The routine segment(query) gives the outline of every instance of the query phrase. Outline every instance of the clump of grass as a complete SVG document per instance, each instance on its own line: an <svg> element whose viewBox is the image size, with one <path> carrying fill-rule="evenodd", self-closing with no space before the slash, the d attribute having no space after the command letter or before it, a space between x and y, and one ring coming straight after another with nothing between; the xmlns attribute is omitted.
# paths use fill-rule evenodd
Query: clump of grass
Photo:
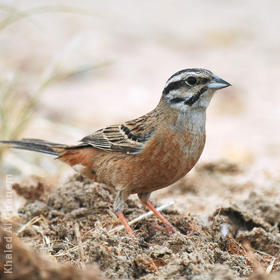
<svg viewBox="0 0 280 280"><path fill-rule="evenodd" d="M46 89L56 81L68 79L81 73L93 70L100 67L106 66L108 62L102 63L98 65L91 65L77 69L71 70L66 73L60 70L61 65L66 55L71 54L74 49L80 46L80 37L76 37L67 44L63 50L58 53L42 75L36 88L29 93L24 92L20 84L22 79L20 71L15 68L14 73L7 73L7 71L0 71L0 140L19 139L23 133L32 121L34 114L36 108L40 102L42 96ZM65 6L41 6L19 11L17 8L5 5L0 5L0 10L5 11L7 14L6 18L0 22L0 37L2 31L12 24L16 24L17 21L25 19L37 14L58 12L61 13L71 13L85 16L96 16L96 14L90 12L77 7ZM0 173L3 172L3 155L7 149L4 146L0 148Z"/></svg>
<svg viewBox="0 0 280 280"><path fill-rule="evenodd" d="M32 120L33 115L35 109L38 104L43 93L47 87L51 84L53 80L53 76L51 75L44 79L44 80L35 91L30 94L23 93L18 85L18 80L16 74L11 73L7 74L0 75L0 140L16 139L20 137L25 129L26 129ZM1 165L3 163L2 158L6 148L1 146L0 151L0 170L4 170Z"/></svg>
<svg viewBox="0 0 280 280"><path fill-rule="evenodd" d="M13 73L0 73L0 139L12 139L16 138L26 129L32 118L32 114L39 101L42 94L45 90L55 79L55 74L59 66L59 61L61 61L61 56L57 55L57 57L47 71L43 75L43 80L36 90L23 98L23 93L18 90L17 83L17 76ZM0 10L7 12L7 17L0 22L0 32L1 32L10 25L15 23L20 20L43 13L52 13L56 12L65 13L71 13L75 14L93 16L94 14L81 8L69 6L40 6L31 8L24 10L19 10L14 7L6 5L0 5ZM73 48L73 45L75 45L76 38L68 44L63 52Z"/></svg>
<svg viewBox="0 0 280 280"><path fill-rule="evenodd" d="M11 74L0 79L0 139L14 139L21 135L26 128L29 124L32 119L32 115L43 93L46 88L51 82L51 78L46 80L41 84L37 90L29 95L24 94L17 86L17 79L15 75Z"/></svg>

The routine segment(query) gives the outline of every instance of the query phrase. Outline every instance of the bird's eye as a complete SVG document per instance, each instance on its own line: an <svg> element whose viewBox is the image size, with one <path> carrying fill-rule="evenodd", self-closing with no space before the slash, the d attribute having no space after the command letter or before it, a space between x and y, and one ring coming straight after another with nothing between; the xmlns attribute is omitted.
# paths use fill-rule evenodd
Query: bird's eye
<svg viewBox="0 0 280 280"><path fill-rule="evenodd" d="M191 85L195 85L197 81L197 79L195 77L191 76L187 78L187 83Z"/></svg>

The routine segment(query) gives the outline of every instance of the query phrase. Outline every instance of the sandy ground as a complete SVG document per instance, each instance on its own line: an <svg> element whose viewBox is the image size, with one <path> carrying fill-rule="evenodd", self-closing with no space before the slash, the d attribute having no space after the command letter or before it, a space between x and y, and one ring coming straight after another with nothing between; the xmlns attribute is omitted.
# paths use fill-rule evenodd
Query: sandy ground
<svg viewBox="0 0 280 280"><path fill-rule="evenodd" d="M280 264L279 260L280 238L279 226L280 220L280 205L271 188L269 193L262 195L252 192L247 199L218 208L207 216L178 213L175 206L162 211L177 231L170 235L154 216L142 219L133 225L137 238L130 237L123 229L116 229L119 222L112 209L115 190L106 186L93 183L77 174L55 189L38 177L29 178L19 184L14 184L13 188L18 194L26 199L26 203L19 210L19 217L9 221L1 222L5 225L13 223L13 229L17 236L11 236L16 249L23 242L33 248L44 257L35 262L30 251L15 251L13 279L54 279L45 276L55 272L57 279L93 279L88 276L104 279L280 279ZM224 177L242 172L236 165L223 163L201 165L192 176L192 183L182 184L180 190L182 196L194 192L198 200L205 188L198 191L199 187L195 184L196 179L210 181L214 191L224 187ZM146 212L137 198L133 197L127 201L127 207L124 213L130 221ZM232 193L236 187L236 180L232 180ZM65 262L74 266L69 266L65 273ZM52 263L46 272L46 263ZM2 232L4 241L8 233ZM5 264L4 254L0 263ZM27 253L30 259L22 259ZM68 275L70 269L74 275ZM53 263L55 261L62 264Z"/></svg>
<svg viewBox="0 0 280 280"><path fill-rule="evenodd" d="M2 1L0 16L0 65L1 89L7 80L12 80L19 99L27 100L52 72L55 81L43 92L29 125L20 137L40 138L66 143L73 143L92 131L107 125L139 116L156 106L165 82L171 74L181 69L191 67L206 67L234 85L216 95L208 110L207 121L207 144L197 167L175 185L154 193L152 198L157 206L174 201L174 205L163 211L177 229L176 235L168 236L153 215L133 225L139 239L130 239L123 231L108 233L118 223L112 211L113 190L73 175L72 170L47 156L17 151L5 152L1 168L1 224L10 223L14 224L13 237L16 259L15 279L23 279L22 273L26 273L24 279L49 279L55 272L57 279L93 279L98 277L112 279L258 279L280 279L275 272L279 270L280 156L279 109L280 37L278 36L280 3L276 1L171 1L143 1L133 3L127 0L113 1L67 1L20 1ZM125 214L130 220L146 212L132 195ZM12 20L21 10L30 15L3 28L6 19ZM26 265L20 256L29 256L26 261L31 269L21 270ZM65 264L72 273L64 276ZM16 180L19 184L14 186L17 192L9 190ZM7 124L11 126L18 121L16 117ZM50 270L46 270L45 262L52 263ZM9 235L2 226L1 236ZM32 175L42 176L40 179L29 179ZM2 237L0 245L5 247Z"/></svg>

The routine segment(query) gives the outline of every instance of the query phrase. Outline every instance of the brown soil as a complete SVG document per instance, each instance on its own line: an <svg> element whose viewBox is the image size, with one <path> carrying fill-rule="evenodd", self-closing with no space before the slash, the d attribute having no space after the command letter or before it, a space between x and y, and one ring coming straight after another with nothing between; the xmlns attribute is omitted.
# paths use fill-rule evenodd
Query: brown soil
<svg viewBox="0 0 280 280"><path fill-rule="evenodd" d="M99 280L103 279L100 274L99 270L94 266L88 267L87 271L82 271L70 264L63 263L57 263L49 258L42 256L35 251L24 245L20 239L7 230L7 223L10 224L10 222L1 220L0 225L1 225L0 232L0 247L1 251L0 260L0 279L15 279L19 280L40 279L48 280L52 279L61 280L73 280L77 279L92 280ZM9 256L12 255L12 260L9 264Z"/></svg>
<svg viewBox="0 0 280 280"><path fill-rule="evenodd" d="M13 222L17 237L13 236L14 259L14 273L10 279L100 279L97 271L101 270L103 279L280 279L279 253L280 249L280 203L276 198L256 194L252 192L248 198L236 204L219 208L206 219L201 216L184 215L171 208L162 211L178 231L170 236L154 215L140 221L133 226L137 238L131 238L124 230L108 232L119 224L112 208L114 196L114 190L104 185L93 183L76 174L54 190L41 179L35 178L13 186L16 192L27 199L25 205L19 211L20 219ZM241 171L233 165L209 164L196 169L191 181L192 188L196 177L203 178L216 177L216 184L225 184L217 174L237 174ZM146 212L135 196L128 200L125 215L130 221ZM9 232L1 231L1 246L5 248L3 236ZM4 254L0 262L3 272ZM1 279L8 279L5 273Z"/></svg>

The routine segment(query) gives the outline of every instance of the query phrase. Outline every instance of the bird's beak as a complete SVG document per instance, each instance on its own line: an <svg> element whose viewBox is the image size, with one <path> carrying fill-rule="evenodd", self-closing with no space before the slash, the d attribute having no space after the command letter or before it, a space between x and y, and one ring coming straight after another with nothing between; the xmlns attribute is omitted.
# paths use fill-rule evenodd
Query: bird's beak
<svg viewBox="0 0 280 280"><path fill-rule="evenodd" d="M208 88L211 89L220 89L225 88L229 86L231 86L231 84L222 79L215 75L213 75L213 80L208 84Z"/></svg>

